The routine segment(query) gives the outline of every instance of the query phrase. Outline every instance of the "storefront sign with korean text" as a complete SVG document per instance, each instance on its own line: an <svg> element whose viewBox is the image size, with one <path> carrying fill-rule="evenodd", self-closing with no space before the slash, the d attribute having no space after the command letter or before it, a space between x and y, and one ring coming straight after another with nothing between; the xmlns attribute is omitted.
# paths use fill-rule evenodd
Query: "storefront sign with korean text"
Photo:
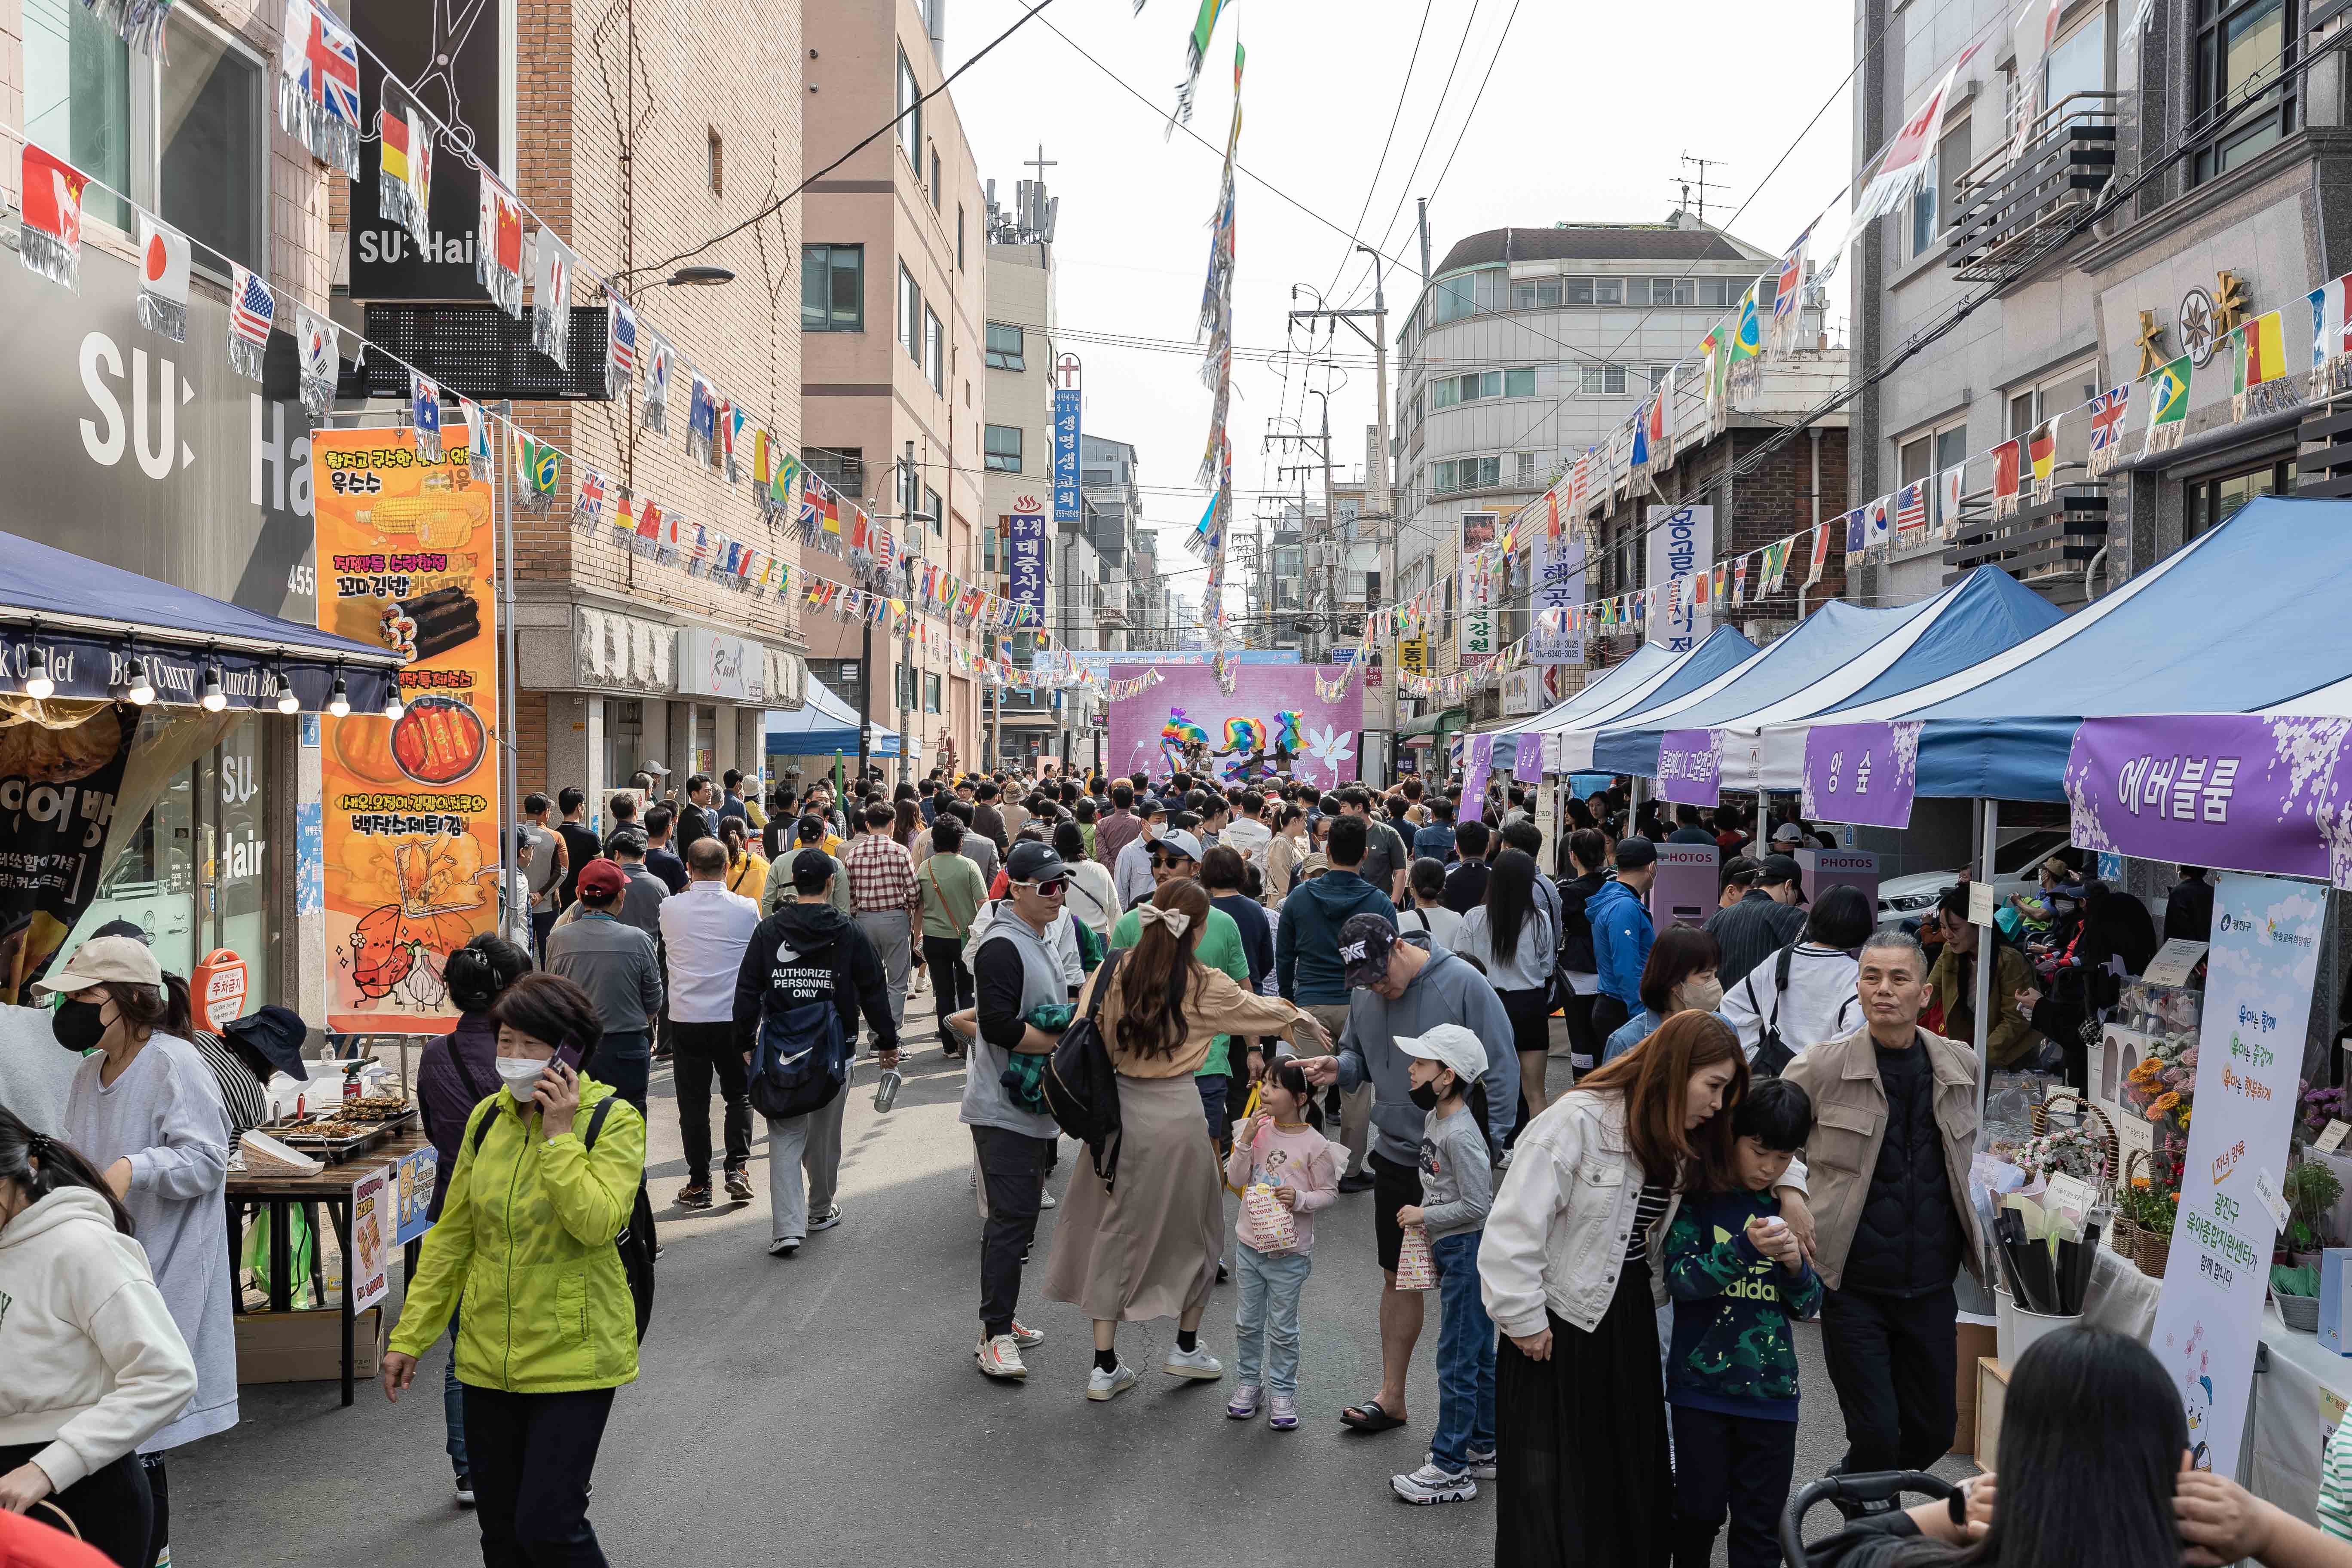
<svg viewBox="0 0 2352 1568"><path fill-rule="evenodd" d="M1657 775L1660 797L1666 802L1713 807L1720 803L1721 731L1713 730L1666 731L1662 737Z"/></svg>
<svg viewBox="0 0 2352 1568"><path fill-rule="evenodd" d="M1685 652L1696 647L1713 627L1713 605L1697 602L1698 588L1714 568L1714 528L1712 507L1653 505L1647 508L1648 583L1668 590L1654 609L1650 638L1672 652Z"/></svg>
<svg viewBox="0 0 2352 1568"><path fill-rule="evenodd" d="M1535 597L1528 640L1528 657L1536 665L1582 665L1585 660L1582 634L1574 613L1585 598L1586 552L1583 542L1564 529L1557 539L1539 530L1532 548Z"/></svg>
<svg viewBox="0 0 2352 1568"><path fill-rule="evenodd" d="M1026 606L1030 612L1025 625L1030 627L1043 626L1045 608L1045 519L1034 496L1020 496L1008 520L1007 566L1009 601L1015 605Z"/></svg>
<svg viewBox="0 0 2352 1568"><path fill-rule="evenodd" d="M2200 714L2087 720L2076 732L2064 777L2073 843L2084 848L2161 861L2329 879L2338 888L2352 888L2352 844L2347 844L2347 802L2352 802L2352 770L2345 761L2352 721L2319 716Z"/></svg>
<svg viewBox="0 0 2352 1568"><path fill-rule="evenodd" d="M1053 446L1054 515L1055 522L1076 522L1081 521L1080 472L1081 427L1080 390L1075 386L1055 386L1053 395Z"/></svg>
<svg viewBox="0 0 2352 1568"><path fill-rule="evenodd" d="M312 439L322 628L398 653L403 714L395 721L375 712L324 718L321 753L329 1028L444 1034L457 1018L440 977L445 958L478 933L496 931L500 859L492 479L471 469L464 427L446 428L443 460L425 462L410 431L389 429L320 431Z"/></svg>
<svg viewBox="0 0 2352 1568"><path fill-rule="evenodd" d="M1814 726L1806 732L1801 805L1804 816L1826 822L1900 828L1909 825L1916 778L1916 752L1921 724L1916 721Z"/></svg>
<svg viewBox="0 0 2352 1568"><path fill-rule="evenodd" d="M2278 1226L2256 1189L2275 1184L2286 1168L2327 898L2323 888L2227 871L2216 879L2212 933L2190 1125L2176 1221L2150 1344L2184 1403L2192 1463L2221 1476L2236 1473Z"/></svg>
<svg viewBox="0 0 2352 1568"><path fill-rule="evenodd" d="M106 839L118 810L126 765L140 723L140 710L124 702L98 709L79 725L54 730L34 722L13 724L0 731L0 1003L23 1004L27 987L47 971L68 935L100 890Z"/></svg>

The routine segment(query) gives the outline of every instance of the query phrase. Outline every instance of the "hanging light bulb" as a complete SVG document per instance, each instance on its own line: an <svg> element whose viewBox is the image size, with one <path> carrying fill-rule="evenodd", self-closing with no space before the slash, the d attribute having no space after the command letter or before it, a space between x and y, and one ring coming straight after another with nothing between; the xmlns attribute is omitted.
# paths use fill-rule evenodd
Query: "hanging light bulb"
<svg viewBox="0 0 2352 1568"><path fill-rule="evenodd" d="M276 703L278 710L282 714L290 715L299 712L301 701L294 691L285 670L281 668L275 673L278 692Z"/></svg>
<svg viewBox="0 0 2352 1568"><path fill-rule="evenodd" d="M23 695L35 700L46 700L55 694L55 684L47 665L35 667L23 682Z"/></svg>
<svg viewBox="0 0 2352 1568"><path fill-rule="evenodd" d="M338 667L331 684L327 709L329 714L339 719L349 716L351 710L347 684L341 669Z"/></svg>
<svg viewBox="0 0 2352 1568"><path fill-rule="evenodd" d="M205 711L219 712L226 708L226 699L220 666L215 659L205 664L203 680L201 705Z"/></svg>
<svg viewBox="0 0 2352 1568"><path fill-rule="evenodd" d="M395 681L389 689L383 710L383 718L396 721L404 715L404 708Z"/></svg>
<svg viewBox="0 0 2352 1568"><path fill-rule="evenodd" d="M148 659L143 657L134 657L131 662L126 698L131 704L142 708L152 703L156 695L152 680Z"/></svg>

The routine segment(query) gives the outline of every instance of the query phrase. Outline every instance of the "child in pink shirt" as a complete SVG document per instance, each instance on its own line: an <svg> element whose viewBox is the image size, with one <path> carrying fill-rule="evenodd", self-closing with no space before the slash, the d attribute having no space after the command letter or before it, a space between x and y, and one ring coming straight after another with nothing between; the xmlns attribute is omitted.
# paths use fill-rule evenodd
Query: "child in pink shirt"
<svg viewBox="0 0 2352 1568"><path fill-rule="evenodd" d="M1236 1124L1226 1179L1244 1192L1238 1227L1237 1387L1226 1411L1230 1417L1244 1421L1255 1415L1265 1394L1270 1428L1287 1431L1297 1426L1296 1399L1299 1351L1299 1300L1311 1263L1313 1212L1336 1199L1341 1150L1320 1136L1311 1088L1294 1061L1269 1063L1262 1088L1261 1110ZM1289 1236L1281 1235L1279 1218L1252 1212L1251 1188L1271 1187L1271 1200L1288 1219Z"/></svg>

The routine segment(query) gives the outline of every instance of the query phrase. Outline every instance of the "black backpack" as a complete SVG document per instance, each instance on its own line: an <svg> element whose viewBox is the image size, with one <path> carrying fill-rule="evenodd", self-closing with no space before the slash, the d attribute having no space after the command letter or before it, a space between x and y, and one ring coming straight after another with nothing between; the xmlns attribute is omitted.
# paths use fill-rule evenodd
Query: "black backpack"
<svg viewBox="0 0 2352 1568"><path fill-rule="evenodd" d="M1116 1073L1096 1020L1126 949L1113 950L1096 973L1094 992L1087 1009L1065 1030L1050 1056L1042 1083L1048 1111L1062 1131L1087 1144L1097 1173L1108 1188L1115 1184L1122 1125Z"/></svg>
<svg viewBox="0 0 2352 1568"><path fill-rule="evenodd" d="M1794 952L1800 943L1791 943L1780 950L1775 962L1774 1001L1769 1017L1764 1017L1755 996L1753 983L1757 971L1752 968L1746 981L1750 1005L1759 1015L1760 1035L1757 1050L1750 1063L1750 1076L1759 1079L1776 1077L1782 1073L1797 1054L1786 1045L1779 1027L1779 1016L1790 980ZM1842 1005L1839 1023L1844 1023Z"/></svg>
<svg viewBox="0 0 2352 1568"><path fill-rule="evenodd" d="M628 1222L614 1239L633 1299L635 1337L641 1344L650 1322L655 1289L655 1226L647 1191L641 1175ZM620 1098L617 1094L609 1096L595 1106L582 1137L583 1150L591 1153L612 1105ZM497 1115L495 1109L478 1118L471 1146L477 1156Z"/></svg>
<svg viewBox="0 0 2352 1568"><path fill-rule="evenodd" d="M752 1107L766 1117L778 1120L808 1114L829 1105L846 1085L854 1043L844 1028L835 999L840 985L841 943L835 942L833 980L823 995L814 1000L763 1004L751 1060L748 1089Z"/></svg>

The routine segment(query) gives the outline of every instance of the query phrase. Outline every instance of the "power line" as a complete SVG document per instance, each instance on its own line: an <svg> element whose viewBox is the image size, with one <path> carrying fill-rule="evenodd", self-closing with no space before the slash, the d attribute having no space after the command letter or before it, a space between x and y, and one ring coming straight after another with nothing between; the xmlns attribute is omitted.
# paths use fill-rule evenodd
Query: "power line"
<svg viewBox="0 0 2352 1568"><path fill-rule="evenodd" d="M1352 226L1360 229L1377 189L1378 181L1384 171L1386 159L1401 118L1430 16L1433 9L1434 0L1425 0L1424 9L1398 91L1396 105L1360 213ZM1335 290L1339 277L1355 253L1351 247L1344 252L1324 290L1327 297ZM1465 37L1466 41L1469 24L1465 21ZM1442 89L1439 102L1444 102Z"/></svg>

